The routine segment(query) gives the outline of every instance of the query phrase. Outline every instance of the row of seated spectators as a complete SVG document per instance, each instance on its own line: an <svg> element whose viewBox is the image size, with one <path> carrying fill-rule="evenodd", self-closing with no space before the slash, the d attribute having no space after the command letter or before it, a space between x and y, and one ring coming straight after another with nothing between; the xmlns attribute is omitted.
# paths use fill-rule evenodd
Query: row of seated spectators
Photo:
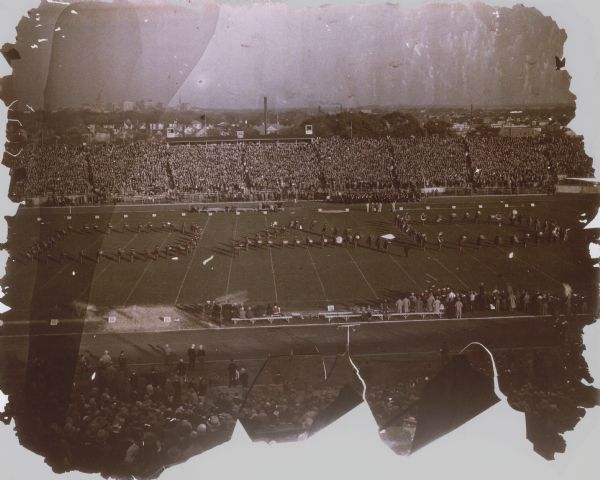
<svg viewBox="0 0 600 480"><path fill-rule="evenodd" d="M577 138L561 137L553 139L486 137L468 139L432 136L426 137L383 139L344 139L337 137L319 139L313 144L236 144L177 146L169 148L164 144L136 143L121 145L97 145L78 147L61 145L27 146L19 156L8 161L15 174L11 194L18 199L44 195L62 196L90 194L101 196L218 192L234 194L244 191L272 190L278 192L291 191L303 198L323 198L327 195L343 197L348 192L380 192L380 201L403 200L418 188L430 186L529 187L540 187L556 181L557 174L582 177L592 175L591 159L585 154L582 141Z"/></svg>

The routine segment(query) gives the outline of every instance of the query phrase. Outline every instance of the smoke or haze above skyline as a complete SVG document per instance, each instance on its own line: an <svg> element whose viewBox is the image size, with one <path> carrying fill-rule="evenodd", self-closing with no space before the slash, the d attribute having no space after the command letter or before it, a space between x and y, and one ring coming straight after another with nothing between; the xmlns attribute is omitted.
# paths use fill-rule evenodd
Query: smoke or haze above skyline
<svg viewBox="0 0 600 480"><path fill-rule="evenodd" d="M561 56L566 35L552 19L529 7L497 8L482 4L437 4L408 9L394 4L364 5L336 5L294 9L283 4L227 5L201 4L190 8L89 2L74 5L46 4L19 23L17 47L23 59L13 63L15 96L27 104L53 109L99 103L147 100L175 105L181 101L197 107L234 109L261 108L263 96L268 96L271 106L279 109L341 104L345 108L368 106L410 106L527 105L573 103L574 97L569 91L569 73L555 70L554 55Z"/></svg>

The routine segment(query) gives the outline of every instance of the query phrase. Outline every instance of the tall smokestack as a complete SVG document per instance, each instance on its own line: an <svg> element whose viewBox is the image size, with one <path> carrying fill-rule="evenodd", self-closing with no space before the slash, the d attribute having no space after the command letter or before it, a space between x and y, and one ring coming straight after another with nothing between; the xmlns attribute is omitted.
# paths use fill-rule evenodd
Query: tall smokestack
<svg viewBox="0 0 600 480"><path fill-rule="evenodd" d="M267 133L267 98L265 95L264 100L264 134L266 137Z"/></svg>

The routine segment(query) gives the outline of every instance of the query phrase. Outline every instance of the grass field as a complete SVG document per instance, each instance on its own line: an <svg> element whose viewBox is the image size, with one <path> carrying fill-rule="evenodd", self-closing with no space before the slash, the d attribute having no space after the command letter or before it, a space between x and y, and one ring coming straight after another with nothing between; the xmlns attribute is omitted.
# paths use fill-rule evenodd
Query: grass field
<svg viewBox="0 0 600 480"><path fill-rule="evenodd" d="M562 282L570 283L575 290L590 291L596 281L596 272L590 259L587 245L593 235L582 227L596 215L598 204L596 196L555 196L507 197L433 198L426 203L402 205L415 221L422 211L427 211L430 223L439 214L457 213L458 223L417 225L418 229L427 233L430 245L426 252L412 247L406 259L403 247L410 240L394 227L394 215L386 205L383 213L367 213L363 205L353 205L348 213L326 212L347 207L328 204L305 203L286 206L285 211L265 214L260 212L224 213L192 213L184 206L102 207L78 208L67 219L68 209L22 209L9 223L9 250L11 254L3 284L6 292L3 302L13 309L11 316L26 316L31 309L42 315L52 315L59 306L75 302L103 307L195 305L208 300L252 304L275 303L288 310L311 310L334 304L338 307L380 302L384 299L395 301L401 293L422 291L431 286L449 286L460 290L477 289L481 281L489 288L502 287L508 282L516 288L562 292ZM341 229L350 228L362 235L392 233L398 238L386 252L365 247L297 247L251 248L237 256L232 255L232 239L259 232L274 221L282 225L294 219L302 220L305 226L316 220L315 233L307 235L318 242L323 224ZM527 228L486 223L460 222L465 209L472 213L481 209L483 220L491 213L508 213L516 208L524 217L550 218L572 228L568 243L510 248L508 238L514 230ZM181 232L161 230L161 222L197 223L202 228L197 248L188 255L179 253L153 261L138 257L131 263L125 259L118 263L115 256L118 248L134 249L138 252L180 242L186 238ZM38 237L43 239L71 223L74 232L59 242L54 252L62 249L74 258L66 261L28 262L21 255ZM109 222L115 227L111 234L81 231L83 224L98 225L102 230ZM439 252L432 242L442 230L446 239L445 247ZM459 253L456 241L463 232L469 237L464 251ZM136 232L137 224L150 222L155 226L151 232ZM481 232L490 243L479 250L474 241ZM490 244L496 233L503 236L504 244L499 248ZM305 240L306 233L291 231L285 238ZM96 252L99 248L107 255L96 264ZM88 258L81 264L77 258L83 248ZM125 222L132 227L124 230Z"/></svg>

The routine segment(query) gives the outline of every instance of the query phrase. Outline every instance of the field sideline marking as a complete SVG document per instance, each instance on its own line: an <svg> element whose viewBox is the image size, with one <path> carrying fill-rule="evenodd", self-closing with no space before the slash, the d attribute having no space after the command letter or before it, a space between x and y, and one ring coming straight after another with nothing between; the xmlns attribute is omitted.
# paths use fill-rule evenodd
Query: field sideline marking
<svg viewBox="0 0 600 480"><path fill-rule="evenodd" d="M230 326L219 328L184 328L176 330L169 330L159 329L139 331L105 332L58 333L48 333L31 335L29 334L5 335L0 335L0 340L7 338L19 338L67 336L115 336L165 333L170 334L197 332L221 332L241 330L299 328L326 327L349 326L348 322L336 322L326 323L266 325ZM552 319L553 315L524 315L504 316L482 317L471 317L459 319L449 318L401 319L403 320L380 320L361 322L355 322L358 326L406 324L429 323L447 322L452 323L463 323L473 321L502 320L511 319L537 319L541 320L546 319ZM593 314L575 314L576 317L597 317Z"/></svg>
<svg viewBox="0 0 600 480"><path fill-rule="evenodd" d="M138 203L119 205L124 207L141 206L148 208L152 206L188 207L190 205L221 205L256 204L260 201L250 200L246 201L220 202L196 202L192 201L183 203L154 203L150 204ZM553 195L542 193L525 193L521 194L487 194L471 195L467 196L463 195L446 195L435 197L425 197L428 199L451 199L458 198L462 199L477 198L500 197L509 198L513 197L517 198L522 197L544 197L553 198ZM43 209L50 210L59 209L66 210L70 207L60 206L35 206L19 206L20 210L39 212ZM108 206L116 213L156 213L151 210L142 211L138 210L125 210L115 209L115 206ZM83 209L102 208L102 205L94 204L88 205L79 205L72 207L75 209ZM327 202L310 200L300 200L299 203L305 204L316 203L327 204ZM403 202L406 204L411 204L415 202ZM438 202L432 202L432 204L438 204ZM292 200L286 202L292 203Z"/></svg>
<svg viewBox="0 0 600 480"><path fill-rule="evenodd" d="M231 275L234 257L235 255L235 250L234 248L230 262L227 280L226 287L225 297L227 297L229 293ZM237 215L236 214L235 219L233 235L233 242L236 242L237 230L239 216Z"/></svg>
<svg viewBox="0 0 600 480"><path fill-rule="evenodd" d="M410 356L439 356L439 350L420 350L418 351L399 351L397 352L391 351L371 353L352 353L353 358L403 357ZM560 346L550 345L536 345L534 346L496 347L489 348L493 352L517 351L544 350L556 350ZM333 353L316 353L314 354L298 354L297 357L305 358L309 357L311 358L318 357L330 359L336 359L339 357ZM137 367L160 366L164 366L166 362L162 361L156 362L127 363L128 365ZM236 358L237 362L248 362L260 360L264 360L264 356L256 356L258 357ZM225 356L221 359L205 360L204 364L222 364L229 361ZM270 385L267 383L261 383L257 385Z"/></svg>
<svg viewBox="0 0 600 480"><path fill-rule="evenodd" d="M206 231L211 218L209 215L206 222L203 227L203 229L198 240L196 247L187 266L184 276L177 293L174 303L176 305L179 299L182 290L194 260L196 254L199 249L200 245Z"/></svg>

